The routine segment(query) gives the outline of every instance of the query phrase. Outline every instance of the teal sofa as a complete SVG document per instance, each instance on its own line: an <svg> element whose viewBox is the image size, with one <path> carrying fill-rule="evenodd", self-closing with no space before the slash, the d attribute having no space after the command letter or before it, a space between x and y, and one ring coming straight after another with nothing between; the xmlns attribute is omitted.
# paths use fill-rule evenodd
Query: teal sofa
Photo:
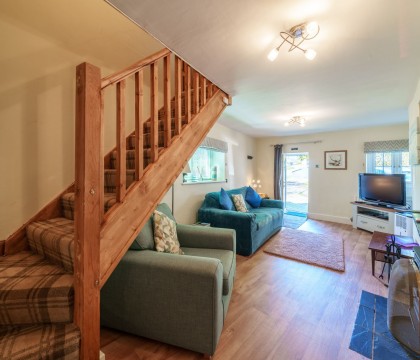
<svg viewBox="0 0 420 360"><path fill-rule="evenodd" d="M232 292L236 266L235 243L235 231L227 229L217 229L208 227L177 224L178 240L185 255L177 255L157 252L148 248L150 244L154 244L152 219L150 219L134 242L131 249L125 255L101 290L101 325L188 349L209 355L214 353L222 331ZM160 204L157 209L174 220L169 208L166 204Z"/></svg>
<svg viewBox="0 0 420 360"><path fill-rule="evenodd" d="M236 232L236 249L238 254L248 256L252 254L269 239L272 235L281 230L283 221L283 202L279 200L263 199L259 208L252 208L247 202L246 204L249 212L245 213L239 212L235 210L226 210L221 207L219 198L221 192L212 192L207 194L198 212L198 221L208 223L213 227L226 228L234 229ZM228 195L237 194L242 194L245 200L247 187L243 187L237 189L227 190Z"/></svg>

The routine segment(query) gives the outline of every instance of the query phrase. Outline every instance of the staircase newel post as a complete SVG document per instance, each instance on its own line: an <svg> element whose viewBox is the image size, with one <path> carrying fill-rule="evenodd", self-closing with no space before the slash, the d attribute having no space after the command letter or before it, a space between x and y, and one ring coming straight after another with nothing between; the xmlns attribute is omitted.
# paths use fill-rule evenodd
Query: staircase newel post
<svg viewBox="0 0 420 360"><path fill-rule="evenodd" d="M75 242L74 246L75 256L75 302L74 317L76 325L80 328L82 338L80 352L80 359L98 359L100 347L100 233L102 212L100 206L104 190L100 187L102 183L101 159L103 158L101 108L101 78L100 69L88 63L83 63L76 67L76 115L75 158L75 184L76 188L75 209Z"/></svg>

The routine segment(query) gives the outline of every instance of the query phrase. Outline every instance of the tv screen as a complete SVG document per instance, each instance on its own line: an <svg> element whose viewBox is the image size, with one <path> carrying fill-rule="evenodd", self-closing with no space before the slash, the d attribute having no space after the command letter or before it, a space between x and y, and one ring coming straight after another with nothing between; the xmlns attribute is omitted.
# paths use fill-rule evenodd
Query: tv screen
<svg viewBox="0 0 420 360"><path fill-rule="evenodd" d="M359 196L362 200L375 202L381 205L395 205L406 206L405 174L377 174L361 173L359 176Z"/></svg>

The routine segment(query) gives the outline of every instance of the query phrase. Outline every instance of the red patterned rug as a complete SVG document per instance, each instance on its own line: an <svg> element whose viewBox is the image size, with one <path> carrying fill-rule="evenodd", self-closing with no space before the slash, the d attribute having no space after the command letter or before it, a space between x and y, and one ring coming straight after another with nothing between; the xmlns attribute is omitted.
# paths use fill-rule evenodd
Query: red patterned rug
<svg viewBox="0 0 420 360"><path fill-rule="evenodd" d="M345 266L343 239L339 236L334 235L318 234L300 230L283 228L271 241L264 250L264 252L275 255L331 269L338 271L345 271Z"/></svg>

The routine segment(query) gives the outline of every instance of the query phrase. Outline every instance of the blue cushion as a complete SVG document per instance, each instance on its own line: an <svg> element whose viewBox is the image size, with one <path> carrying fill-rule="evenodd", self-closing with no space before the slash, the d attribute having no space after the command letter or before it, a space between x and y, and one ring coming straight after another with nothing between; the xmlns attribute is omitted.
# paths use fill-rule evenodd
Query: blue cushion
<svg viewBox="0 0 420 360"><path fill-rule="evenodd" d="M222 188L221 189L219 199L220 204L223 209L228 210L232 210L233 205L232 201L226 191Z"/></svg>
<svg viewBox="0 0 420 360"><path fill-rule="evenodd" d="M256 208L260 207L262 199L259 195L253 188L249 186L247 189L245 199L252 207Z"/></svg>

